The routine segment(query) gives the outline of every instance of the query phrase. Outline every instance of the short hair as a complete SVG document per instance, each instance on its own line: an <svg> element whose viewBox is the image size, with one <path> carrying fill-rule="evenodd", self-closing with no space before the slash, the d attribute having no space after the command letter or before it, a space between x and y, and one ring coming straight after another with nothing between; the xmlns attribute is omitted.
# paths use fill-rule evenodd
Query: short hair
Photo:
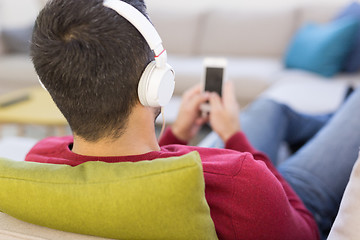
<svg viewBox="0 0 360 240"><path fill-rule="evenodd" d="M95 142L105 137L117 138L124 133L132 108L139 102L137 93L138 83L142 73L148 63L154 59L154 55L143 37L134 26L113 10L103 6L103 0L50 0L37 17L32 35L31 54L34 67L42 82L49 92L56 104L67 120L73 132L87 141ZM141 0L127 0L126 2L135 7L147 17L145 3Z"/></svg>

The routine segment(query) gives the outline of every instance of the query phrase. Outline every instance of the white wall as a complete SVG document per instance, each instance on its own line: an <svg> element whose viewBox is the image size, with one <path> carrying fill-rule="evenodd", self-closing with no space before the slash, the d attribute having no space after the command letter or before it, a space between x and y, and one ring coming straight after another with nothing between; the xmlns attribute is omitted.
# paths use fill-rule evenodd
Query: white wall
<svg viewBox="0 0 360 240"><path fill-rule="evenodd" d="M295 4L308 4L325 3L331 5L339 5L343 4L346 5L347 3L354 2L351 0L144 0L148 6L149 10L154 7L159 7L172 8L170 7L182 8L186 10L197 9L209 8L213 8L220 5L226 5L230 7L239 6L246 8L247 7L257 7L262 8L291 6ZM360 0L353 0L356 1L360 1Z"/></svg>
<svg viewBox="0 0 360 240"><path fill-rule="evenodd" d="M39 9L41 5L40 1L36 0L0 0L0 28L17 28L26 27L33 23L38 13Z"/></svg>
<svg viewBox="0 0 360 240"><path fill-rule="evenodd" d="M325 3L329 5L344 5L352 1L350 0L145 0L150 13L152 8L170 8L183 9L189 11L201 9L203 10L207 8L215 8L220 5L222 6L233 7L251 8L255 7L260 8L274 8L290 6L298 4L304 4ZM40 7L47 0L0 0L0 28L15 27L22 27L29 24L29 22L34 20ZM360 0L354 0L359 2Z"/></svg>

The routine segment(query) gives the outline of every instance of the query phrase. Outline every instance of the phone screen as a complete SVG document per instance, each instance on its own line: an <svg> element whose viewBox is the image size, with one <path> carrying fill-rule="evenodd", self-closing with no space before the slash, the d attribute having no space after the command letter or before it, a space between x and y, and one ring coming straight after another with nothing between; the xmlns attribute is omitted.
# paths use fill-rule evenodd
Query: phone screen
<svg viewBox="0 0 360 240"><path fill-rule="evenodd" d="M206 67L205 84L205 91L212 92L217 92L221 97L222 93L222 89L223 73L224 69L222 68L208 67L207 69Z"/></svg>

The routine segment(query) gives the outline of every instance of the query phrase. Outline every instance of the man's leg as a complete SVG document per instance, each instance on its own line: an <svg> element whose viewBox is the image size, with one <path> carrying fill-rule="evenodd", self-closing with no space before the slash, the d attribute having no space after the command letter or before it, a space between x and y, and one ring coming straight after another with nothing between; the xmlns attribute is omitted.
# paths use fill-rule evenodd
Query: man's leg
<svg viewBox="0 0 360 240"><path fill-rule="evenodd" d="M360 88L349 97L345 103L319 132L290 158L279 166L279 170L284 177L289 182L308 208L313 213L324 236L326 236L336 215L341 199L359 150L360 142Z"/></svg>
<svg viewBox="0 0 360 240"><path fill-rule="evenodd" d="M293 144L308 140L318 131L323 127L329 118L329 115L319 116L314 116L297 113L287 106L268 99L258 99L243 112L240 115L241 126L248 139L255 148L267 154L276 166L277 164L279 148L284 141ZM224 144L214 131L199 145L202 146L223 148Z"/></svg>

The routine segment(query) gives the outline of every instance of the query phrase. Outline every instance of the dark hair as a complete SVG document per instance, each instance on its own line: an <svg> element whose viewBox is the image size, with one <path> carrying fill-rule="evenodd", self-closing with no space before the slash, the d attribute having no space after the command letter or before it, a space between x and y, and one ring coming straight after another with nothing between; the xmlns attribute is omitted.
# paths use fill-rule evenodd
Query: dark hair
<svg viewBox="0 0 360 240"><path fill-rule="evenodd" d="M145 67L153 58L153 54L145 40L135 27L114 11L103 6L103 0L50 0L38 16L35 23L32 39L31 53L36 72L59 108L67 120L73 132L88 141L94 142L104 137L118 138L123 133L133 106L138 103L137 88L140 77ZM134 6L146 16L146 8L143 0L127 0L126 2Z"/></svg>

